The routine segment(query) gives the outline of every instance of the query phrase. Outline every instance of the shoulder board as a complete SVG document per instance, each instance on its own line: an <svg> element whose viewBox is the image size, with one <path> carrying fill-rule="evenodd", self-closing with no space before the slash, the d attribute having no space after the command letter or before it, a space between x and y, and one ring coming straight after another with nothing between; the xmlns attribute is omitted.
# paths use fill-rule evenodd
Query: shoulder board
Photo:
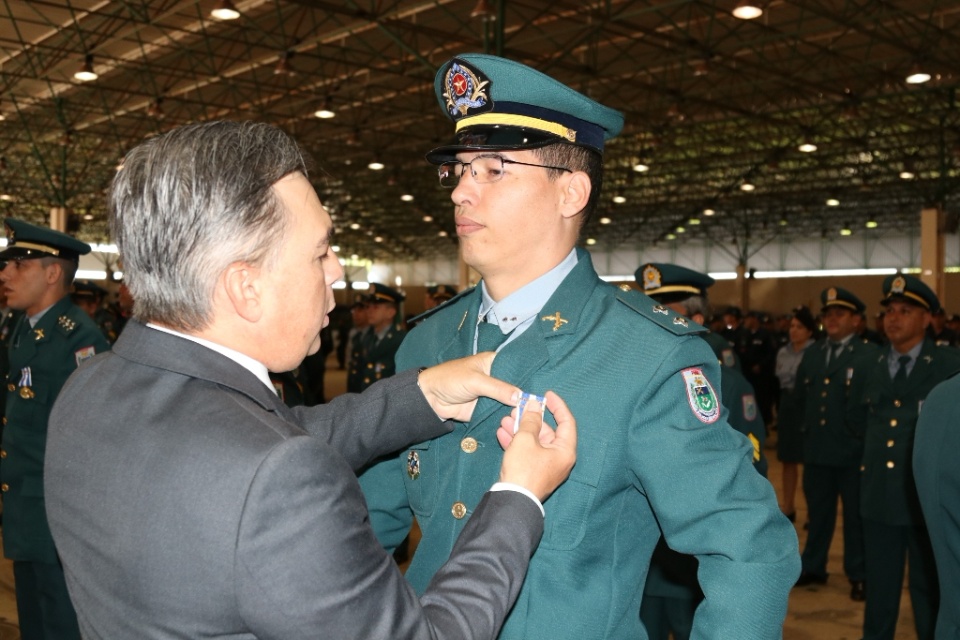
<svg viewBox="0 0 960 640"><path fill-rule="evenodd" d="M56 327L59 332L66 336L69 336L76 329L79 324L79 320L71 316L74 315L68 312L60 315L56 321Z"/></svg>
<svg viewBox="0 0 960 640"><path fill-rule="evenodd" d="M414 317L408 320L409 325L418 323L438 312L446 307L451 305L456 301L473 291L476 286L472 286L465 289L445 302Z"/></svg>
<svg viewBox="0 0 960 640"><path fill-rule="evenodd" d="M644 294L630 287L625 288L612 285L615 289L617 299L628 307L667 330L676 335L697 335L705 332L706 328L678 314L669 308L658 303Z"/></svg>

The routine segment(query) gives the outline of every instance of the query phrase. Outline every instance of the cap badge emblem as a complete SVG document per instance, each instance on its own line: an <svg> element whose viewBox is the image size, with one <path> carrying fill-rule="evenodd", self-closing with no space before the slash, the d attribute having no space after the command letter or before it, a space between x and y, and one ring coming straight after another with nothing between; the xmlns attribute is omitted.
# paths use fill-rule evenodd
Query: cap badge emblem
<svg viewBox="0 0 960 640"><path fill-rule="evenodd" d="M490 84L489 80L480 78L478 73L472 70L463 63L455 60L451 64L444 78L444 85L445 91L443 95L446 99L446 107L453 118L466 116L469 110L476 110L491 106L487 93L487 89Z"/></svg>
<svg viewBox="0 0 960 640"><path fill-rule="evenodd" d="M906 280L901 276L899 276L892 281L891 286L890 292L893 294L901 294L905 292L906 286Z"/></svg>
<svg viewBox="0 0 960 640"><path fill-rule="evenodd" d="M829 288L827 292L827 299L828 301L832 301L837 300L837 290L834 288Z"/></svg>
<svg viewBox="0 0 960 640"><path fill-rule="evenodd" d="M649 265L644 268L642 276L643 278L643 286L645 291L662 287L662 275L659 269L652 265Z"/></svg>

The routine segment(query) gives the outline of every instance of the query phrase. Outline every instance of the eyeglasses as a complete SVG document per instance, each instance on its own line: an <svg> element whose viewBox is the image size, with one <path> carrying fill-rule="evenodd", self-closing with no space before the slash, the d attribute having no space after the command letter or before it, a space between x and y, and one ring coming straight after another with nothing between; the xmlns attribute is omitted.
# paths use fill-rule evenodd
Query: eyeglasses
<svg viewBox="0 0 960 640"><path fill-rule="evenodd" d="M507 159L497 155L481 155L466 163L457 161L445 163L439 166L438 173L441 186L448 188L455 188L468 167L474 180L479 184L488 184L500 181L504 174L504 165L511 164L542 168L566 172L573 172L569 168L528 163Z"/></svg>

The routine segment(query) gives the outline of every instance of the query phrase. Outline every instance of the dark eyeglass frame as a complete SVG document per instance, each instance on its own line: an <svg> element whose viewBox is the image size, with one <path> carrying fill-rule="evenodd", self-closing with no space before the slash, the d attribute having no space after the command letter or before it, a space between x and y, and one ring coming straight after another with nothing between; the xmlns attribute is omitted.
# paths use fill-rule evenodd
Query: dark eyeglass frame
<svg viewBox="0 0 960 640"><path fill-rule="evenodd" d="M501 172L496 179L489 181L478 181L478 184L492 184L500 181L503 177L503 167L508 164L518 165L542 168L566 172L573 172L571 168L529 163L508 159L498 154L484 154L476 157L469 162L464 162L456 160L445 162L438 167L438 176L440 183L443 188L453 189L458 185L467 168L470 167L471 176L476 180L478 175L474 170L472 166L473 162L480 160L499 159L501 162ZM444 172L453 168L456 165L460 165L461 169L457 172L452 172L450 176L457 174L456 181L452 184L444 184Z"/></svg>

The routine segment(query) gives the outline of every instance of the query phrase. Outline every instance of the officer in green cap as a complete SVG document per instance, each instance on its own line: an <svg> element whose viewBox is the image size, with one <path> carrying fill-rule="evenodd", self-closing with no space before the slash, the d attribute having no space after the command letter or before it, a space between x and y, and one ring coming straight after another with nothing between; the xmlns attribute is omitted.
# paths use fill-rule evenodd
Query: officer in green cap
<svg viewBox="0 0 960 640"><path fill-rule="evenodd" d="M359 367L361 377L359 390L362 391L381 379L392 376L396 372L395 355L407 333L398 325L399 305L406 298L400 292L388 286L378 283L372 283L367 293L367 318L369 326L362 340L362 360Z"/></svg>
<svg viewBox="0 0 960 640"><path fill-rule="evenodd" d="M960 431L957 427L958 399L960 395L960 376L955 374L931 390L925 402L917 424L913 457L913 471L920 503L936 562L940 596L940 604L936 625L936 637L946 639L960 637L960 553L956 550L960 538L960 466L957 462L957 453L960 449Z"/></svg>
<svg viewBox="0 0 960 640"><path fill-rule="evenodd" d="M960 368L960 357L957 350L939 347L926 335L931 313L941 307L936 294L919 279L909 275L899 274L887 277L883 282L884 330L890 345L882 349L868 372L862 409L867 415L864 451L861 469L861 513L863 520L867 585L863 637L871 640L895 637L905 566L909 562L909 586L918 638L933 638L939 600L935 564L914 482L912 464L915 427L924 401L933 388Z"/></svg>
<svg viewBox="0 0 960 640"><path fill-rule="evenodd" d="M425 310L428 311L446 302L458 294L457 288L452 285L446 284L439 284L427 287L424 300L425 304Z"/></svg>
<svg viewBox="0 0 960 640"><path fill-rule="evenodd" d="M797 372L797 393L801 396L804 409L803 462L803 490L808 505L809 532L802 556L803 571L796 585L826 584L828 554L836 523L838 498L843 505L844 571L851 585L850 598L856 601L863 601L865 576L862 525L859 511L860 499L859 467L863 452L864 415L858 402L864 392L867 373L876 361L878 351L876 347L860 338L856 332L859 317L866 307L858 297L844 288L830 287L820 293L825 336L805 352Z"/></svg>
<svg viewBox="0 0 960 640"><path fill-rule="evenodd" d="M640 614L650 640L666 640L671 634L675 640L686 640L691 634L695 609L703 596L696 579L697 564L694 558L671 550L661 538L654 552L644 591ZM716 282L708 275L676 264L646 263L635 272L635 278L647 295L668 308L698 324L703 324L708 311L707 289ZM767 462L763 452L765 428L757 406L753 388L737 367L726 367L721 374L721 397L731 425L749 439L752 447L754 468L766 478ZM710 345L722 365L730 347L726 340L710 331L700 334Z"/></svg>
<svg viewBox="0 0 960 640"><path fill-rule="evenodd" d="M5 419L0 468L0 485L4 506L3 539L4 556L13 561L20 630L23 639L67 640L81 636L45 515L43 481L47 426L50 408L70 374L85 361L110 348L106 340L88 315L72 303L69 294L80 256L89 252L90 246L65 234L12 218L5 218L7 245L0 253L0 260L6 263L0 275L10 307L25 312L10 336Z"/></svg>
<svg viewBox="0 0 960 640"><path fill-rule="evenodd" d="M436 75L435 92L440 106L454 123L455 140L427 153L428 161L438 166L440 185L450 189L462 259L483 277L479 285L437 308L409 333L397 355L398 370L424 367L477 351L497 351L494 374L538 396L551 389L561 394L579 418L578 462L568 481L545 502L546 530L500 639L621 640L645 637L638 612L652 552L662 533L671 549L698 557L700 584L706 596L698 608L694 635L733 638L780 636L790 587L800 572L795 531L779 510L772 486L752 469L753 446L729 425L727 411L719 403L720 365L711 349L699 336L704 330L632 288L625 291L599 280L587 251L577 248L580 231L600 196L605 142L621 132L623 116L526 65L490 55L464 54L445 62ZM439 439L407 449L362 477L372 523L386 549L403 540L415 515L423 536L405 576L420 594L446 559L504 456L495 434L510 408L481 399L470 420Z"/></svg>
<svg viewBox="0 0 960 640"><path fill-rule="evenodd" d="M351 316L351 327L345 340L346 344L347 368L347 393L358 393L362 387L365 351L365 339L369 328L368 313L368 299L366 294L355 294L354 301L350 308Z"/></svg>
<svg viewBox="0 0 960 640"><path fill-rule="evenodd" d="M74 284L74 288L71 298L74 303L88 314L111 344L115 342L119 334L118 326L115 315L103 306L103 302L108 293L106 289L90 280L77 280Z"/></svg>

